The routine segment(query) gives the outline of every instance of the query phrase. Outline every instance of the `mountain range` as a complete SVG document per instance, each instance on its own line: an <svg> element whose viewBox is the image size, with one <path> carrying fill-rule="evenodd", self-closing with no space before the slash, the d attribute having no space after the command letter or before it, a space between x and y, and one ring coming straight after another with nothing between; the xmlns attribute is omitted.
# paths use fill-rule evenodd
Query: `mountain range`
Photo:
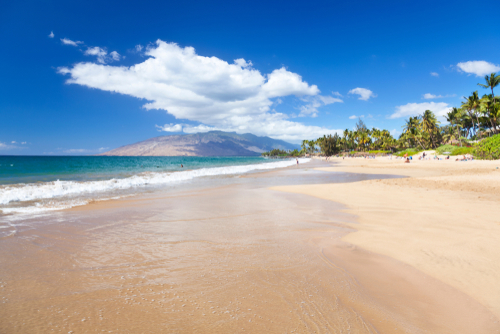
<svg viewBox="0 0 500 334"><path fill-rule="evenodd" d="M280 140L273 139L268 137L260 137L249 133L245 134L238 134L234 132L210 131L211 132L183 135L172 135L156 137L143 141L120 147L104 153L99 154L105 156L257 156L264 152L274 149L289 150L299 148L299 146Z"/></svg>

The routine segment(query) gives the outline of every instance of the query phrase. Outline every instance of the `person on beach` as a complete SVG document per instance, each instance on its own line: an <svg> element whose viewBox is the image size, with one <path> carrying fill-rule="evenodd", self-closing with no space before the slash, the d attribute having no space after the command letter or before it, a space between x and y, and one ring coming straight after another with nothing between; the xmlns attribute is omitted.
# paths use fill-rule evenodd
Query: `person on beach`
<svg viewBox="0 0 500 334"><path fill-rule="evenodd" d="M407 159L403 162L406 163L410 163L410 159L409 158L405 158Z"/></svg>
<svg viewBox="0 0 500 334"><path fill-rule="evenodd" d="M181 168L183 168L183 164L181 164Z"/></svg>
<svg viewBox="0 0 500 334"><path fill-rule="evenodd" d="M297 158L296 157L296 162L298 166L299 164L299 162Z"/></svg>

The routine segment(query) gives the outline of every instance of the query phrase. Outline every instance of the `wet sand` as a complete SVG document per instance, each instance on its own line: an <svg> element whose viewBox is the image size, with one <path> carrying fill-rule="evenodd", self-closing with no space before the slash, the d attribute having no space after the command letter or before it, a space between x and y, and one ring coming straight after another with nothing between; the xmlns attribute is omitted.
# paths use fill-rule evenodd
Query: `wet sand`
<svg viewBox="0 0 500 334"><path fill-rule="evenodd" d="M313 169L332 166L323 162L312 163L280 170L209 179L167 191L107 202L101 202L24 221L13 236L0 240L0 333L98 332L141 333L264 333L493 333L499 328L494 312L469 293L397 258L351 242L348 238L361 232L365 222L359 213L349 211L349 205L300 193L277 191L269 188L286 186L303 193L303 187L320 187L324 184L348 187L381 178L379 173L335 173ZM402 178L383 182L403 182Z"/></svg>

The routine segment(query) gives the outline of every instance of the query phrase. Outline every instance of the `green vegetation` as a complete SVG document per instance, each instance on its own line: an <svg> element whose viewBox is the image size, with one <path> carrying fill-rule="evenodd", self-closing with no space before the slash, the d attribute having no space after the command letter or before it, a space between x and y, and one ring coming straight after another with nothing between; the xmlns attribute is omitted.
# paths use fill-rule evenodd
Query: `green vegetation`
<svg viewBox="0 0 500 334"><path fill-rule="evenodd" d="M387 154L391 152L387 150L371 150L366 153L373 154Z"/></svg>
<svg viewBox="0 0 500 334"><path fill-rule="evenodd" d="M277 149L273 149L272 151L266 152L261 153L262 156L275 157L298 157L302 155L301 152L300 152L296 149L292 151L290 149L289 151Z"/></svg>
<svg viewBox="0 0 500 334"><path fill-rule="evenodd" d="M490 159L498 159L498 155L495 155L496 146L489 140L483 139L492 134L499 134L500 110L500 99L494 95L494 88L500 85L500 77L493 73L485 78L485 84L478 84L480 87L491 89L491 94L485 94L480 99L478 91L473 91L470 97L465 97L460 107L452 108L446 116L449 125L441 126L435 115L431 110L427 110L421 115L409 118L403 127L403 133L395 140L388 130L368 129L362 120L358 120L354 132L348 129L344 130L342 136L337 143L335 153L356 151L369 153L389 151L401 156L405 154L414 155L424 150L435 149L440 153L449 151L453 155L460 155L474 152ZM474 150L467 144L467 140L479 140L478 149ZM304 141L302 146L308 149L307 153L315 153L309 141ZM457 146L447 145L441 145L454 142ZM482 144L483 140L488 142Z"/></svg>
<svg viewBox="0 0 500 334"><path fill-rule="evenodd" d="M417 148L409 148L400 151L395 154L396 156L400 156L401 157L405 155L406 154L408 154L408 156L412 156L417 154L423 151L424 150L420 150Z"/></svg>
<svg viewBox="0 0 500 334"><path fill-rule="evenodd" d="M439 154L445 154L445 152L449 152L447 154L452 156L469 154L473 154L473 148L471 147L461 147L454 145L442 145L435 150Z"/></svg>
<svg viewBox="0 0 500 334"><path fill-rule="evenodd" d="M474 149L471 147L458 147L454 150L453 150L451 155L464 155L469 154L474 155Z"/></svg>
<svg viewBox="0 0 500 334"><path fill-rule="evenodd" d="M442 155L443 154L446 152L453 153L454 150L458 148L456 146L447 144L448 145L443 145L435 149L437 153Z"/></svg>
<svg viewBox="0 0 500 334"><path fill-rule="evenodd" d="M319 153L326 156L357 153L362 154L375 154L393 152L400 157L407 153L412 156L427 149L436 149L438 153L449 152L453 155L461 155L473 152L477 156L483 159L498 159L498 142L490 139L498 136L500 117L500 98L494 95L494 88L500 85L500 77L493 73L489 76L485 76L485 84L477 84L481 87L491 89L491 94L485 94L480 99L478 91L474 91L469 97L465 97L460 107L454 107L445 115L449 125L441 126L435 114L430 110L426 110L422 115L411 117L405 121L402 134L396 140L388 130L368 129L360 118L357 123L354 130L345 129L341 135L335 134L322 137L316 140L303 140L300 151L296 150L292 152L274 150L264 153L265 156L298 156ZM468 143L470 141L479 141L476 149L472 149ZM493 134L497 135L487 139L485 139Z"/></svg>
<svg viewBox="0 0 500 334"><path fill-rule="evenodd" d="M473 153L476 158L481 159L485 159L489 160L500 159L500 134L491 137L483 140L478 143L474 148Z"/></svg>

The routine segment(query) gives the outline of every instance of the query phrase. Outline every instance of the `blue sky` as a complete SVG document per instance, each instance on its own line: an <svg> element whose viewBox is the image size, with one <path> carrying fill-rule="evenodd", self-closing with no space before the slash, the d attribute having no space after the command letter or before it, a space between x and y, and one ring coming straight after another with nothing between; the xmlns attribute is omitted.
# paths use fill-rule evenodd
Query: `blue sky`
<svg viewBox="0 0 500 334"><path fill-rule="evenodd" d="M484 1L479 4L465 1L324 1L301 2L285 1L211 2L191 1L136 2L116 1L10 1L2 3L0 14L0 74L0 154L92 154L161 135L202 131L217 129L265 135L294 142L352 127L360 116L368 126L389 129L398 135L405 119L429 108L441 116L450 107L460 105L461 97L477 89L482 94L488 92L477 85L486 73L500 70L500 25L496 14L500 8L499 1Z"/></svg>

